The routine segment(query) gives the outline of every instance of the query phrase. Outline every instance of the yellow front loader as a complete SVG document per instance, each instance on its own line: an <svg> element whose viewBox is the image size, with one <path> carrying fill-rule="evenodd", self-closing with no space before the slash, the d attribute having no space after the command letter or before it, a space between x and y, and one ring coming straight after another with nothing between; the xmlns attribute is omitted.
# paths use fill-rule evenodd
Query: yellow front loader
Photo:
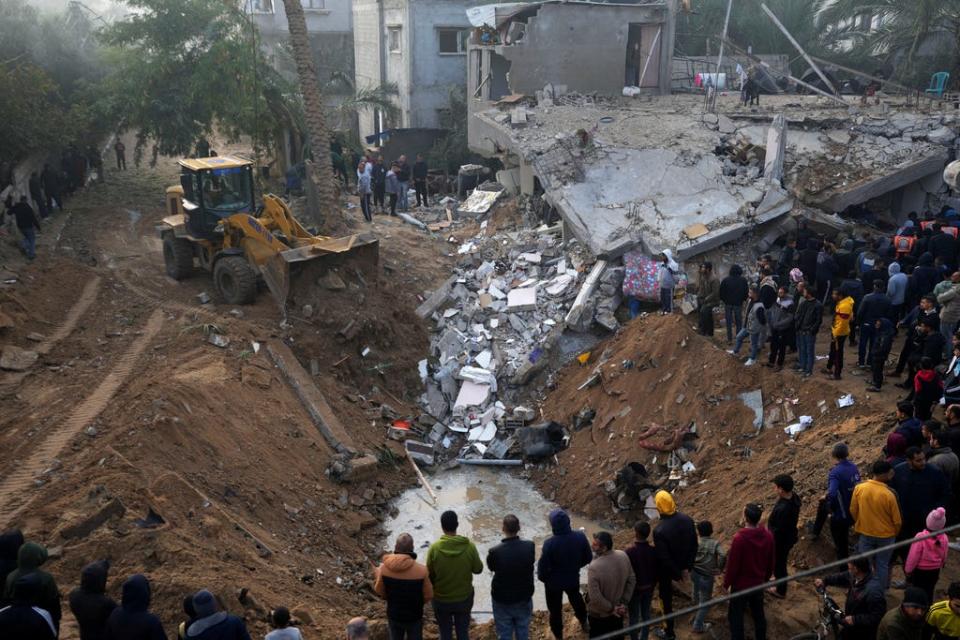
<svg viewBox="0 0 960 640"><path fill-rule="evenodd" d="M376 264L378 258L378 240L371 234L356 234L339 238L314 236L295 219L286 203L279 197L268 194L259 208L255 206L252 162L242 158L224 156L181 160L181 185L167 188L166 206L168 215L158 227L162 241L166 273L177 281L192 275L196 265L212 273L215 289L227 304L248 304L255 300L258 281L261 276L285 313L291 281L305 272L307 264L319 258L351 255Z"/></svg>

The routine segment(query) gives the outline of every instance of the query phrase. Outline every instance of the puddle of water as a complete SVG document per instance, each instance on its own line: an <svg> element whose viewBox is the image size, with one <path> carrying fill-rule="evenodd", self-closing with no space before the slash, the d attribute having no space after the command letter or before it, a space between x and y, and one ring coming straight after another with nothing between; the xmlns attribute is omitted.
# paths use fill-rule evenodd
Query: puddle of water
<svg viewBox="0 0 960 640"><path fill-rule="evenodd" d="M543 541L552 534L547 516L557 505L545 499L533 485L507 471L473 466L463 466L429 479L438 497L438 505L433 505L426 493L419 485L404 492L393 503L399 511L398 517L388 519L384 524L387 533L386 548L391 549L397 535L406 531L413 536L419 561L425 561L427 547L442 535L439 519L442 512L451 509L457 512L460 525L457 533L472 539L485 565L487 551L501 541L502 518L511 512L519 518L521 525L520 537L536 542L538 560ZM490 588L492 575L486 568L472 579L475 592L474 618L482 622L490 619L492 608ZM583 528L589 537L598 530L613 530L608 526L569 514L574 529ZM542 582L535 581L534 608L546 610ZM587 579L584 569L582 579Z"/></svg>

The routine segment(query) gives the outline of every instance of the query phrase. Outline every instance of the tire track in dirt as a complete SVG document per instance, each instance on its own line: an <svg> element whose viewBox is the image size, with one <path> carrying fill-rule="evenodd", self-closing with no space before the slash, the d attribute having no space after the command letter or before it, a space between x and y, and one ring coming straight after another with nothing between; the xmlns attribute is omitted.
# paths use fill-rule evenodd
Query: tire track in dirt
<svg viewBox="0 0 960 640"><path fill-rule="evenodd" d="M100 276L94 276L85 285L78 300L72 306L64 319L52 334L45 339L34 349L39 355L47 354L62 340L72 333L80 319L96 299L98 294L101 281ZM8 373L0 381L0 389L7 388L20 383L30 372L25 371Z"/></svg>
<svg viewBox="0 0 960 640"><path fill-rule="evenodd" d="M35 448L34 452L0 482L0 530L30 501L29 492L33 485L35 476L47 468L77 434L104 409L132 372L140 356L162 327L164 316L163 309L157 308L149 318L142 333L118 359L112 370L97 387L68 417L54 432Z"/></svg>

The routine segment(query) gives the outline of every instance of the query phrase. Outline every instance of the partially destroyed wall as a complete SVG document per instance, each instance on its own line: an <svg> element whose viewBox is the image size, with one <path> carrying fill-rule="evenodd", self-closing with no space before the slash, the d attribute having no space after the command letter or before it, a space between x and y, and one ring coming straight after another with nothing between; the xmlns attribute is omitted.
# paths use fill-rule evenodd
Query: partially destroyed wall
<svg viewBox="0 0 960 640"><path fill-rule="evenodd" d="M513 93L533 94L547 83L566 85L569 91L585 93L619 94L624 86L629 24L663 24L665 32L669 31L667 18L668 12L666 5L650 5L544 4L529 20L524 38L516 44L498 47L503 56L512 63L509 80ZM669 78L672 36L662 32L658 45L665 53L651 62L651 66L659 64L660 76Z"/></svg>

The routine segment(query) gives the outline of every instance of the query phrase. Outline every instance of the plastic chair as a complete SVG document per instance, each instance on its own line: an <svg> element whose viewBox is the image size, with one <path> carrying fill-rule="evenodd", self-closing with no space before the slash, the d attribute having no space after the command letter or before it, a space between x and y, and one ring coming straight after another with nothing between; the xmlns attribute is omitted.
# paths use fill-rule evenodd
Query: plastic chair
<svg viewBox="0 0 960 640"><path fill-rule="evenodd" d="M928 94L932 94L938 97L942 97L948 83L950 75L948 72L938 72L932 75L930 87L924 91Z"/></svg>

